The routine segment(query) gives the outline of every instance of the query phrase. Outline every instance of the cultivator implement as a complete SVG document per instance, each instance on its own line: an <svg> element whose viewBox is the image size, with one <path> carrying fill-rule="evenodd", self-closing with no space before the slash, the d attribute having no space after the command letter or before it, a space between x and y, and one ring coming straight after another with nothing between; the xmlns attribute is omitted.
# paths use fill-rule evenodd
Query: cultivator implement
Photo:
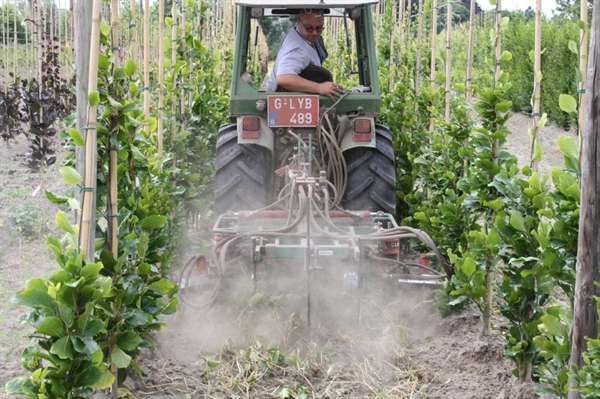
<svg viewBox="0 0 600 399"><path fill-rule="evenodd" d="M310 163L295 162L286 171L286 184L277 202L262 210L231 212L219 216L213 230L213 247L209 256L200 255L192 257L181 273L182 300L191 306L207 306L215 304L225 293L248 298L259 291L269 294L294 293L306 299L307 319L310 326L310 314L314 299L329 295L339 296L340 300L352 299L355 303L359 320L362 312L362 298L366 292L379 291L384 287L397 289L404 284L434 286L451 274L451 268L428 235L420 230L397 225L392 215L383 212L349 211L333 207L330 198L336 195L335 189L322 172L319 177L311 177L307 168ZM429 248L431 256L440 266L440 271L419 262L412 251L407 251L415 240Z"/></svg>

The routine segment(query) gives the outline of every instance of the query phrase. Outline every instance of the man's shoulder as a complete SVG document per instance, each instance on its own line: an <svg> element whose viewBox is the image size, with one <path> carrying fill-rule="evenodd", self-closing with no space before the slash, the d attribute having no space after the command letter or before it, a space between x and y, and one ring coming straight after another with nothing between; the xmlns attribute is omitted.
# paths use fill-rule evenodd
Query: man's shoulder
<svg viewBox="0 0 600 399"><path fill-rule="evenodd" d="M306 41L306 40L302 38L295 28L293 28L288 32L283 41L281 45L281 50L291 50L296 48L300 48L306 46L310 46Z"/></svg>

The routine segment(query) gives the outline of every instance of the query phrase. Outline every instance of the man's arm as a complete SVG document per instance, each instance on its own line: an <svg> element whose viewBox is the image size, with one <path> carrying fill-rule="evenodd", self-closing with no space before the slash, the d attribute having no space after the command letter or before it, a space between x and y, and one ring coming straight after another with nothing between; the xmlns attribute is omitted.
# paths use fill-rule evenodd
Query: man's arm
<svg viewBox="0 0 600 399"><path fill-rule="evenodd" d="M296 74L281 74L276 76L276 85L284 88L289 91L299 92L303 92L322 95L329 97L333 102L336 97L340 97L344 92L343 87L336 83L330 82L317 83L303 78Z"/></svg>

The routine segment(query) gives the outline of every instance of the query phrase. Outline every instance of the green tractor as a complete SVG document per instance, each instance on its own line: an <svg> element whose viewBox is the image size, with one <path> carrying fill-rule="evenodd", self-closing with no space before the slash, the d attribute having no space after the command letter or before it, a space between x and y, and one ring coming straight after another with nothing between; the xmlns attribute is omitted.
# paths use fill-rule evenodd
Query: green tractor
<svg viewBox="0 0 600 399"><path fill-rule="evenodd" d="M213 248L210 256L200 255L191 258L181 274L182 299L186 303L199 306L212 305L225 292L251 296L276 288L287 293L300 291L306 299L307 319L309 327L311 303L317 292L332 294L319 297L319 310L326 309L325 302L355 304L360 319L363 292L382 292L383 286L395 289L401 284L435 285L452 270L427 234L419 230L397 225L395 220L396 200L395 156L390 129L376 122L380 112L382 94L379 86L372 14L373 0L321 0L288 2L283 6L269 0L238 0L238 17L230 112L231 122L220 127L217 144L215 187L215 213L218 217L213 230ZM354 43L347 53L352 59L358 84L337 98L294 92L267 92L247 79L253 58L254 28L261 18L296 19L300 9L321 9L327 25L328 18L340 18L349 43ZM437 260L437 269L408 250L414 238L431 250L431 258ZM332 78L327 70L316 68L301 76L321 82Z"/></svg>
<svg viewBox="0 0 600 399"><path fill-rule="evenodd" d="M326 177L336 188L336 198L331 198L332 204L350 210L382 211L394 215L396 207L396 177L391 133L387 127L376 122L380 115L381 93L378 79L371 0L318 1L286 2L284 6L265 0L248 1L238 0L238 18L230 111L231 123L222 126L219 132L217 147L215 194L216 198L215 213L220 214L232 211L261 209L276 201L284 183L285 176L274 172L286 168L299 146L306 157L311 150L310 170L313 177L325 170ZM300 9L321 9L326 22L333 18L343 18L347 36L354 31L354 48L347 49L357 70L359 85L349 89L341 99L335 102L326 97L294 92L266 92L259 87L253 87L247 78L253 47L252 21L264 18L274 18L295 20ZM327 71L316 71L307 74L307 79L327 79Z"/></svg>

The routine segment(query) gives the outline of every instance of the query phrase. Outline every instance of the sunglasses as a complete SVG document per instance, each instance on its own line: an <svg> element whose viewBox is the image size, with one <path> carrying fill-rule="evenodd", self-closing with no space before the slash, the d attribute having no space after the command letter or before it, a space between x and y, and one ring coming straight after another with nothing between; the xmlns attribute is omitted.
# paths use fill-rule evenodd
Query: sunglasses
<svg viewBox="0 0 600 399"><path fill-rule="evenodd" d="M321 33L325 29L323 25L318 26L314 27L309 25L307 26L301 19L297 19L302 25L307 32L311 33L314 31L318 32L316 33Z"/></svg>

